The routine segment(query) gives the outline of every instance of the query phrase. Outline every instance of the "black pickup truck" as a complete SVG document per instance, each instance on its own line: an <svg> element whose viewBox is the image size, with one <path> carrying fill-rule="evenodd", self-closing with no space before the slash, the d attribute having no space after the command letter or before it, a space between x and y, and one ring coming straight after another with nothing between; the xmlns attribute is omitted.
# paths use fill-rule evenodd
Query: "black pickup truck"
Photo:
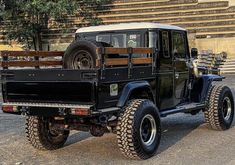
<svg viewBox="0 0 235 165"><path fill-rule="evenodd" d="M63 146L71 130L88 131L94 136L101 136L105 133L112 132L117 134L118 147L126 157L138 159L147 159L155 154L159 145L161 137L161 118L176 113L190 113L194 115L201 111L205 113L205 120L212 129L219 130L226 130L230 128L234 117L234 103L231 91L227 86L219 85L215 82L224 80L222 76L209 74L201 74L193 64L193 58L197 58L197 51L194 47L190 53L188 45L187 32L183 29L178 27L153 23L130 23L128 24L106 25L82 28L77 31L75 41L69 46L65 52L1 52L2 60L1 80L3 99L2 109L5 113L22 114L26 116L26 134L30 143L37 149L46 150L54 150ZM12 56L22 56L26 58L14 61ZM53 56L63 56L62 60L54 60ZM51 56L54 61L44 61L47 56Z"/></svg>

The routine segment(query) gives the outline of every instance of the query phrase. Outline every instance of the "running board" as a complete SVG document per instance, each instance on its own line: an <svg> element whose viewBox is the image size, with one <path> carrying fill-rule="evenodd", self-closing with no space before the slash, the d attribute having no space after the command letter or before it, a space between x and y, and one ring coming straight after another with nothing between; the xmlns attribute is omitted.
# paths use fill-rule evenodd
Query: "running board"
<svg viewBox="0 0 235 165"><path fill-rule="evenodd" d="M187 104L180 106L178 106L174 109L165 110L161 112L160 113L161 117L165 117L172 114L181 113L190 112L196 110L204 109L205 108L205 104L195 103L189 103L191 104Z"/></svg>

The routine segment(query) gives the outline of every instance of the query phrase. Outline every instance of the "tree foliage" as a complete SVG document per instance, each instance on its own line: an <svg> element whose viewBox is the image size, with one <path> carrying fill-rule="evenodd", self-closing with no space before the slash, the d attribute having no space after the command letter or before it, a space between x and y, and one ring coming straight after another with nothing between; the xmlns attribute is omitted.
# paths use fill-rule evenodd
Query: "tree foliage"
<svg viewBox="0 0 235 165"><path fill-rule="evenodd" d="M67 20L67 16L76 14L82 21L88 24L97 24L101 23L99 19L96 18L94 11L100 8L101 4L106 3L111 0L0 0L0 19L2 18L7 29L7 33L8 39L12 40L16 40L30 48L30 45L33 45L35 50L42 50L42 44L41 37L43 30L48 28L51 21L55 22L59 25L64 23L65 24Z"/></svg>

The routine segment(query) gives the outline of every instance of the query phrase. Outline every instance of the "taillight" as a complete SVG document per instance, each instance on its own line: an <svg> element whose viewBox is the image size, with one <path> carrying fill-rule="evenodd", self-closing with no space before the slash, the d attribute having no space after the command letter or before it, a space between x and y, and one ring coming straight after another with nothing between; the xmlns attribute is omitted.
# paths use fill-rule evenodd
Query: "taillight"
<svg viewBox="0 0 235 165"><path fill-rule="evenodd" d="M17 106L5 105L3 105L2 108L3 112L8 112L13 113L14 112L18 112Z"/></svg>
<svg viewBox="0 0 235 165"><path fill-rule="evenodd" d="M89 108L72 108L71 111L72 116L73 115L82 116L86 116L90 115L90 111Z"/></svg>

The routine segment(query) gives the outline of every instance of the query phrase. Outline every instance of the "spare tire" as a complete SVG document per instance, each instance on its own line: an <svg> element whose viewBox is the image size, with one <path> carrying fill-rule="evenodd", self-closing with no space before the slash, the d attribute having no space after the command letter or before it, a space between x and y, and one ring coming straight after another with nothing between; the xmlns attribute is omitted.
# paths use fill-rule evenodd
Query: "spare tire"
<svg viewBox="0 0 235 165"><path fill-rule="evenodd" d="M69 45L69 46L65 52L63 60L63 68L68 69L88 69L95 68L97 64L96 63L96 59L98 59L97 52L96 54L96 49L99 47L106 47L110 46L109 44L100 42L84 40L78 40L80 41L75 41Z"/></svg>

